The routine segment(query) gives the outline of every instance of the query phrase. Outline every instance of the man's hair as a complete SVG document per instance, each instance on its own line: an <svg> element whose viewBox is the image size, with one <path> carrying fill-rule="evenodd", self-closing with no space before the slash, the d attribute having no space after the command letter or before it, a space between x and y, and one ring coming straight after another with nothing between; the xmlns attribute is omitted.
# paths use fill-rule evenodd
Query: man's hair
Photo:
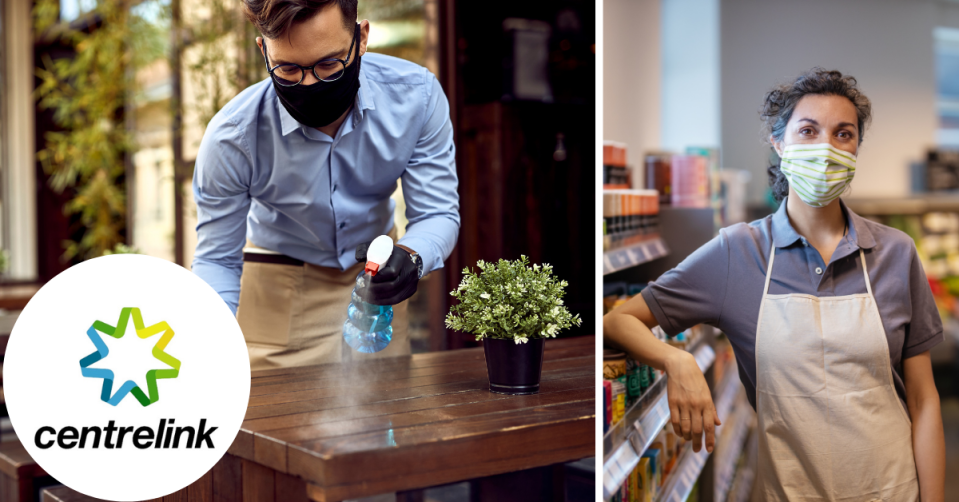
<svg viewBox="0 0 959 502"><path fill-rule="evenodd" d="M246 16L265 38L275 39L286 33L293 24L305 21L311 18L320 11L332 5L337 5L342 13L345 28L352 33L357 19L357 0L243 0L243 9Z"/></svg>

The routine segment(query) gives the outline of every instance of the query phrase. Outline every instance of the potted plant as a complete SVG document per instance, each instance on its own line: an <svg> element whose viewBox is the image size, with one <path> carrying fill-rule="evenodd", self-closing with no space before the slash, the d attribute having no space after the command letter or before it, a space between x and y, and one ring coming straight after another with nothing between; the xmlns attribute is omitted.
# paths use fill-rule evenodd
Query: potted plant
<svg viewBox="0 0 959 502"><path fill-rule="evenodd" d="M551 265L530 265L526 255L513 261L501 259L496 263L477 261L478 274L469 268L463 270L464 276L459 286L450 294L460 302L452 307L446 318L446 326L451 329L474 334L477 341L483 340L491 392L507 394L533 394L538 393L546 338L553 338L562 330L582 323L578 315L572 315L564 305L562 299L567 282L554 276Z"/></svg>

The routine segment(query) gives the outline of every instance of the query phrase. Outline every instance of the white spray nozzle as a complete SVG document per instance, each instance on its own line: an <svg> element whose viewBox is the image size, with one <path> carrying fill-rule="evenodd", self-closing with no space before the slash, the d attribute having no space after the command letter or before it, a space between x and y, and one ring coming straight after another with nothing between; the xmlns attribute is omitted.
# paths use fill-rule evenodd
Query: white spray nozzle
<svg viewBox="0 0 959 502"><path fill-rule="evenodd" d="M393 241L388 235L382 235L373 240L367 251L367 262L364 270L372 276L375 275L381 266L388 260L392 253L393 247Z"/></svg>

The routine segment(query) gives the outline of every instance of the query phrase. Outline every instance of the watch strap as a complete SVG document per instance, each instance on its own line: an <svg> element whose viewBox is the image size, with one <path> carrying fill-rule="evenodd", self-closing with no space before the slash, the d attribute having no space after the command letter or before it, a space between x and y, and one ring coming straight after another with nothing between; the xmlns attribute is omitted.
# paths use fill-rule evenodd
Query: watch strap
<svg viewBox="0 0 959 502"><path fill-rule="evenodd" d="M421 279L423 276L423 261L421 257L418 252L414 252L409 255L415 264L416 264L418 273L418 279Z"/></svg>

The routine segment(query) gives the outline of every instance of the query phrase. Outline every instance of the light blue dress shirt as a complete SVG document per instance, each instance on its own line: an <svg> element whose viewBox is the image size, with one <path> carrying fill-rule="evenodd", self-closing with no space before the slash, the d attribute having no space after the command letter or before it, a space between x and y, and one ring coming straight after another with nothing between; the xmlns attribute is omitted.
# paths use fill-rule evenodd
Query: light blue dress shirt
<svg viewBox="0 0 959 502"><path fill-rule="evenodd" d="M346 269L355 264L355 247L393 229L394 200L389 199L401 179L409 224L400 243L421 254L424 274L442 267L457 239L460 223L453 132L448 101L436 78L425 68L397 58L368 52L362 59L359 90L354 105L334 138L297 122L280 103L269 77L241 92L213 117L201 142L194 171L193 192L197 207L198 241L191 269L218 292L235 314L237 308L243 262L242 251L247 239L256 245L319 266Z"/></svg>

